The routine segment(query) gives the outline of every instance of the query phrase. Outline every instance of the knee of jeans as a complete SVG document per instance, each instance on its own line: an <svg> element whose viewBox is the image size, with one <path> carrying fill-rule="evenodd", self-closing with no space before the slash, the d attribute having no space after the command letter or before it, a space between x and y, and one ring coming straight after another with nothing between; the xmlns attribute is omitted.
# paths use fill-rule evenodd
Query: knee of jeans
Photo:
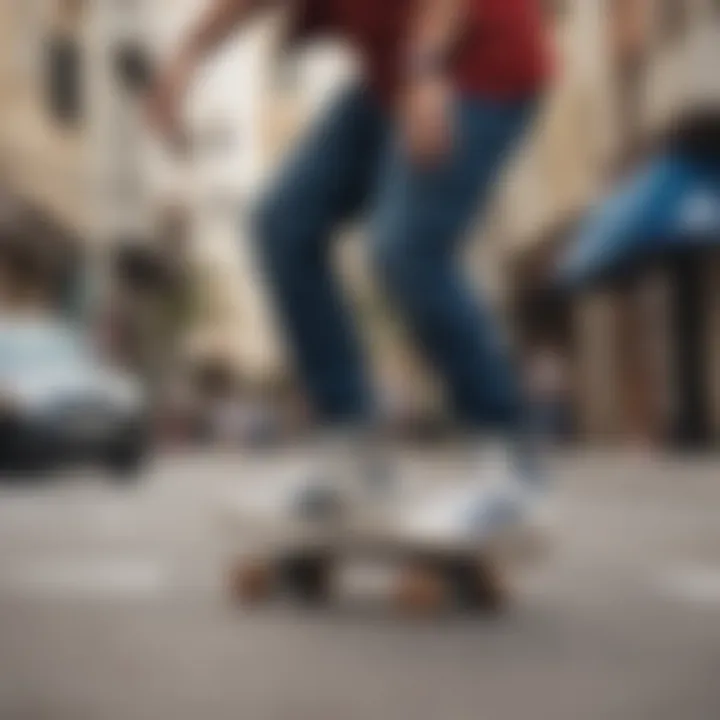
<svg viewBox="0 0 720 720"><path fill-rule="evenodd" d="M296 211L291 205L275 195L271 194L258 203L252 212L252 233L257 252L263 262L269 263L275 268L280 263L291 266L302 259L303 254L309 252L315 233L313 229L314 220L305 213Z"/></svg>
<svg viewBox="0 0 720 720"><path fill-rule="evenodd" d="M409 245L402 235L379 233L373 238L371 251L374 266L384 288L392 294L403 294L412 282L412 276L414 272L414 262Z"/></svg>
<svg viewBox="0 0 720 720"><path fill-rule="evenodd" d="M281 211L276 200L271 197L264 197L254 207L251 214L251 221L252 239L259 254L262 258L273 257L282 252L283 239L285 235L281 221Z"/></svg>

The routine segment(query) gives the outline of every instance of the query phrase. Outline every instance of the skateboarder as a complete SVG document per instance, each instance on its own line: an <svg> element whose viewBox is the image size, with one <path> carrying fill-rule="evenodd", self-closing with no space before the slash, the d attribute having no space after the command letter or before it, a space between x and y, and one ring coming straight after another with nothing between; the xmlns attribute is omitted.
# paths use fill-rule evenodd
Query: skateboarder
<svg viewBox="0 0 720 720"><path fill-rule="evenodd" d="M523 402L514 368L490 314L471 288L458 263L462 240L471 222L482 209L509 158L529 129L548 79L549 69L539 0L286 0L296 40L323 32L342 37L360 52L363 76L341 92L325 116L296 150L257 211L256 233L260 257L301 376L320 419L329 426L360 429L373 417L373 402L359 341L330 269L330 245L338 224L360 215L367 219L367 238L378 281L444 382L459 419L480 434L507 438L501 457L488 465L501 481L491 493L475 484L467 495L453 495L433 514L422 514L396 525L414 532L487 534L494 527L522 521L539 485L530 464L521 461L514 445L523 425ZM152 123L168 137L178 133L181 104L194 73L205 58L267 3L259 0L213 0L158 79L148 104ZM319 520L346 508L363 494L330 476L299 477L275 495L276 511Z"/></svg>

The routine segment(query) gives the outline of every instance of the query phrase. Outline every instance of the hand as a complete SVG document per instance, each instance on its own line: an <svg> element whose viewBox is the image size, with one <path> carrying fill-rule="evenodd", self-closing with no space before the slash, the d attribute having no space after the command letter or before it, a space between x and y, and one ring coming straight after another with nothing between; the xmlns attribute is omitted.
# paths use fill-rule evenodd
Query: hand
<svg viewBox="0 0 720 720"><path fill-rule="evenodd" d="M146 116L151 127L163 138L174 144L182 144L184 136L184 129L182 123L182 108L194 70L194 64L191 58L180 55L154 82L145 104Z"/></svg>
<svg viewBox="0 0 720 720"><path fill-rule="evenodd" d="M409 156L420 166L429 167L436 165L449 155L452 149L452 86L443 76L428 75L414 80L407 89L402 101L400 112L403 136Z"/></svg>

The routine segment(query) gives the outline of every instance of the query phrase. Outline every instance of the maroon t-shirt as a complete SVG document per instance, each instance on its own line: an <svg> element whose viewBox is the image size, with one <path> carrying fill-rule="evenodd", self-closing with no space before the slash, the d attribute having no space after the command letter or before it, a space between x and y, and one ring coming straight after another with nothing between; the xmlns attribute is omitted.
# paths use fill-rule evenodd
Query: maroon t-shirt
<svg viewBox="0 0 720 720"><path fill-rule="evenodd" d="M467 0L469 15L461 45L453 64L453 74L460 88L470 93L498 98L520 97L535 93L543 87L550 74L549 50L539 0ZM324 33L335 34L345 38L359 50L370 82L383 96L391 96L398 84L403 62L402 53L416 0L297 0L298 4L293 34L296 39Z"/></svg>

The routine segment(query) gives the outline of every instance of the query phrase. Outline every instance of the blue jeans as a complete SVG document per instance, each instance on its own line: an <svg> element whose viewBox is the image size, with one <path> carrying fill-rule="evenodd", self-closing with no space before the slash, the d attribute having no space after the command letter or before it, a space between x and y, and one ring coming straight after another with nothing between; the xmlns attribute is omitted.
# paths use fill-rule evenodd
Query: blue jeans
<svg viewBox="0 0 720 720"><path fill-rule="evenodd" d="M262 265L267 275L300 374L320 416L327 421L357 421L373 413L372 395L361 346L331 268L330 247L339 225L362 214L368 217L368 239L379 282L443 381L461 421L473 426L513 428L522 412L519 385L508 351L490 314L471 287L458 258L459 245L475 215L492 190L510 152L516 147L534 113L535 99L500 103L475 97L458 97L454 109L454 140L452 153L433 169L420 169L407 158L395 133L392 119L365 89L355 86L345 91L299 147L258 209L256 231Z"/></svg>

